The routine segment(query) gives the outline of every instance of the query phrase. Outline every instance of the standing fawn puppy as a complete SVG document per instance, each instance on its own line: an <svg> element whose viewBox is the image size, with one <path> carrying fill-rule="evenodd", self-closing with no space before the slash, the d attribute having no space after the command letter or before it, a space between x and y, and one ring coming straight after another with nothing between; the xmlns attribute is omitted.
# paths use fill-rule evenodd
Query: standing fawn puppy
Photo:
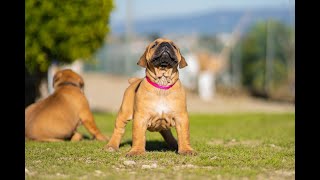
<svg viewBox="0 0 320 180"><path fill-rule="evenodd" d="M160 38L148 45L144 53L141 57L137 64L146 68L146 77L141 79L135 78L129 79L130 86L126 89L120 109L116 120L113 134L105 149L109 151L113 151L118 150L123 135L125 131L125 127L129 120L133 118L132 146L131 150L127 153L127 156L139 155L145 153L146 137L145 138L146 130L160 132L166 142L171 148L178 149L178 154L189 155L194 155L197 153L190 147L189 122L186 103L186 93L179 79L178 65L180 69L188 65L187 64L178 47L169 39ZM170 129L172 127L176 127L178 139L178 143L173 136Z"/></svg>

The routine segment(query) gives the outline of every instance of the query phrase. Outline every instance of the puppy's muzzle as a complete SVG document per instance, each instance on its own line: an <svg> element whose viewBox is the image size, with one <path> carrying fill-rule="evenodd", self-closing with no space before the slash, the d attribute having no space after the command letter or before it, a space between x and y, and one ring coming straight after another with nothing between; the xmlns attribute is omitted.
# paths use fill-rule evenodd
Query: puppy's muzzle
<svg viewBox="0 0 320 180"><path fill-rule="evenodd" d="M167 66L174 67L176 64L177 66L178 61L173 49L173 48L170 43L166 42L164 42L159 45L152 58L151 63L156 67L169 67Z"/></svg>

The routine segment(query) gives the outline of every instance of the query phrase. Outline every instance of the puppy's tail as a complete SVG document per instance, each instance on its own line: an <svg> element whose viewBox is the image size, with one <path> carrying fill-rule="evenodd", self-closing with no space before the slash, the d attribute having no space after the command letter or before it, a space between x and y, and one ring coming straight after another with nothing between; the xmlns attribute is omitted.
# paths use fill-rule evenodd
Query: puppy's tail
<svg viewBox="0 0 320 180"><path fill-rule="evenodd" d="M131 84L137 81L143 79L141 78L131 77L133 78L128 79L129 84Z"/></svg>

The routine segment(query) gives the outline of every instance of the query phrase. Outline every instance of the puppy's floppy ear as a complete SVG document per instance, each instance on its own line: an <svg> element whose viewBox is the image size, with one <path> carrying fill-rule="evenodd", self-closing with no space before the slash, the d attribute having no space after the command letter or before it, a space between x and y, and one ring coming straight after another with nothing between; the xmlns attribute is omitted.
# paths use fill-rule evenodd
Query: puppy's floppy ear
<svg viewBox="0 0 320 180"><path fill-rule="evenodd" d="M52 83L53 82L52 86L54 87L55 83L61 78L62 74L62 73L63 72L59 71L54 75L53 79Z"/></svg>
<svg viewBox="0 0 320 180"><path fill-rule="evenodd" d="M147 67L147 61L146 56L148 48L149 47L147 47L143 55L142 55L137 63L137 65L138 65L145 68Z"/></svg>
<svg viewBox="0 0 320 180"><path fill-rule="evenodd" d="M188 65L186 61L185 62L185 58L181 55L181 59L179 63L179 67L180 69L186 67Z"/></svg>
<svg viewBox="0 0 320 180"><path fill-rule="evenodd" d="M82 90L84 87L84 80L81 78L79 78L79 85Z"/></svg>

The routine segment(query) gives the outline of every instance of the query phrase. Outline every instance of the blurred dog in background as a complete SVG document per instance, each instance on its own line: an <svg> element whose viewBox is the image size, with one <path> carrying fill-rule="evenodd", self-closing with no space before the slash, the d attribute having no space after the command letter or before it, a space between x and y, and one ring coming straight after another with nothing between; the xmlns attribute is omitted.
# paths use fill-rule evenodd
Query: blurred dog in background
<svg viewBox="0 0 320 180"><path fill-rule="evenodd" d="M61 141L65 140L78 141L82 139L82 135L77 132L77 127L82 123L88 131L98 140L105 141L108 139L100 132L95 123L94 118L90 110L88 102L83 92L84 84L83 78L80 75L69 69L64 70L61 70L56 73L53 78L53 83L54 93L44 99L30 105L25 110L25 135L26 139L41 141Z"/></svg>

